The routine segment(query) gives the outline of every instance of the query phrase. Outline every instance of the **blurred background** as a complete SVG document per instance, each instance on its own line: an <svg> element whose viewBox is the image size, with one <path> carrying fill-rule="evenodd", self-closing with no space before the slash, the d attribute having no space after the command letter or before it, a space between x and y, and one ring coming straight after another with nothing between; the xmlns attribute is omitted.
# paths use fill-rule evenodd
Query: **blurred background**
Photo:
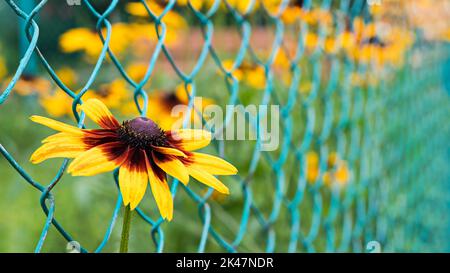
<svg viewBox="0 0 450 273"><path fill-rule="evenodd" d="M204 105L280 105L280 146L274 151L262 151L255 140L237 141L218 140L205 151L225 158L239 169L238 176L221 178L232 192L228 197L191 181L188 187L174 185L174 220L169 223L161 221L152 196L148 191L140 206L142 213L134 215L131 233L130 252L222 252L375 252L373 241L384 252L450 252L449 138L450 0L412 0L335 0L290 1L276 0L234 1L190 0L122 1L33 1L7 0L0 3L0 112L0 252L33 252L41 239L43 252L66 252L67 241L76 240L87 251L117 252L120 239L121 209L117 204L118 190L112 173L89 177L73 177L65 173L60 158L34 165L29 162L30 155L52 131L32 123L28 117L37 114L73 124L77 123L72 106L78 102L80 90L87 90L80 99L100 98L121 121L145 114L168 130L175 120L169 112L177 104L189 105L198 96ZM61 227L50 226L45 238L48 200L41 204L42 191L29 184L31 179L44 187L49 185L59 179L51 191L54 198L54 215ZM38 48L42 55L33 54L23 69L19 65L28 51ZM36 29L23 18L34 9ZM106 38L109 52L102 52L102 37ZM202 116L192 115L192 121L202 122ZM108 9L107 20L98 19ZM30 41L33 36L37 39L36 48ZM98 71L93 69L98 62L102 64Z"/></svg>

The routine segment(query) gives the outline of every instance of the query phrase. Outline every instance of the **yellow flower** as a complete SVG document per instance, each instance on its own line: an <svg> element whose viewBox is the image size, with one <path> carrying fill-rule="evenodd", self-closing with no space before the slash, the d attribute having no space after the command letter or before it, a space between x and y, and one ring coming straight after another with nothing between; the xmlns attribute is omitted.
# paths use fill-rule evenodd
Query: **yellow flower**
<svg viewBox="0 0 450 273"><path fill-rule="evenodd" d="M233 71L232 75L239 81L241 81L242 80L244 76L244 72L241 69L237 68ZM222 62L222 65L227 72L230 72L232 68L234 62L232 61L234 60L226 60Z"/></svg>
<svg viewBox="0 0 450 273"><path fill-rule="evenodd" d="M134 81L138 83L142 81L143 80L148 68L148 64L144 63L133 63L127 67L127 73Z"/></svg>
<svg viewBox="0 0 450 273"><path fill-rule="evenodd" d="M288 6L283 12L281 15L281 19L284 23L288 25L293 24L300 18L302 11L301 7L295 6Z"/></svg>
<svg viewBox="0 0 450 273"><path fill-rule="evenodd" d="M0 57L0 80L4 78L7 74L7 70L5 61L3 57L1 55Z"/></svg>
<svg viewBox="0 0 450 273"><path fill-rule="evenodd" d="M333 37L328 37L325 39L324 50L325 52L329 54L334 54L339 50L338 45L336 41Z"/></svg>
<svg viewBox="0 0 450 273"><path fill-rule="evenodd" d="M121 106L123 102L131 96L131 91L126 88L126 82L120 78L111 83L102 85L96 90L89 90L82 96L82 100L94 99L93 98L102 100L109 108L117 109ZM72 114L72 107L73 99L60 89L56 89L52 94L46 94L40 97L39 100L40 105L53 117L59 117ZM58 74L63 82L66 83L63 79L63 74Z"/></svg>
<svg viewBox="0 0 450 273"><path fill-rule="evenodd" d="M166 33L164 41L166 46L172 46L176 45L181 41L178 37L181 31L185 31L188 27L188 24L184 18L184 17L175 11L171 10L162 18L162 22L166 25ZM142 43L136 43L136 38L143 37L137 41L151 41L157 39L155 28L153 24L143 23L138 23L136 24L131 24L132 29L130 30L130 34L135 35L131 39L133 47L138 46L138 52L132 52L138 55L143 55L144 52L148 51L148 42ZM147 20L150 16L142 3L136 2L126 3L125 9L128 13L138 18ZM153 13L157 16L161 15L165 7L165 2L159 1L145 1Z"/></svg>
<svg viewBox="0 0 450 273"><path fill-rule="evenodd" d="M237 173L237 169L231 164L220 158L206 154L193 152L208 145L211 140L211 135L208 131L186 129L170 131L163 131L153 120L143 117L138 117L120 124L103 103L96 99L90 99L78 108L102 128L100 129L82 129L47 118L39 116L32 116L31 120L55 130L59 132L43 140L44 144L32 154L30 161L35 164L51 158L74 158L68 167L68 172L74 176L92 176L119 168L119 186L124 205L133 210L139 205L146 191L148 182L162 217L170 221L173 216L173 200L166 177L167 173L187 186L190 176L202 183L213 188L219 192L229 195L229 189L213 175L233 175Z"/></svg>
<svg viewBox="0 0 450 273"><path fill-rule="evenodd" d="M309 32L305 34L305 46L308 50L312 51L317 47L319 39L318 35L314 33L310 32Z"/></svg>
<svg viewBox="0 0 450 273"><path fill-rule="evenodd" d="M324 184L330 187L332 187L335 182L339 188L341 188L347 185L347 184L350 179L351 173L345 161L341 161L335 169L328 171L324 173L323 178Z"/></svg>
<svg viewBox="0 0 450 273"><path fill-rule="evenodd" d="M69 115L72 114L72 103L73 101L71 97L59 89L52 94L48 94L39 98L39 102L41 106L45 109L47 113L54 117L61 117L65 115Z"/></svg>
<svg viewBox="0 0 450 273"><path fill-rule="evenodd" d="M78 76L74 70L71 68L66 66L57 70L56 73L57 75L64 84L69 87L72 88L74 87L78 80Z"/></svg>
<svg viewBox="0 0 450 273"><path fill-rule="evenodd" d="M62 51L66 53L83 52L89 57L97 58L103 48L103 44L97 32L87 28L75 28L67 31L60 36L59 41L59 45ZM129 25L124 23L116 23L112 25L110 41L109 42L109 47L113 52L115 54L120 55L127 49L131 40L135 37L133 32L129 30ZM102 33L106 40L107 30L103 28Z"/></svg>
<svg viewBox="0 0 450 273"><path fill-rule="evenodd" d="M337 183L339 187L345 186L348 182L350 178L351 174L346 161L342 160L336 152L332 152L328 157L328 161L327 162L329 170L324 172L322 178L325 186L332 187L333 183ZM309 183L313 183L316 182L320 175L319 156L315 151L309 151L306 155L306 178Z"/></svg>
<svg viewBox="0 0 450 273"><path fill-rule="evenodd" d="M339 35L339 39L341 43L341 47L348 53L346 54L350 54L355 47L356 46L356 42L355 37L353 33L349 31L345 31Z"/></svg>
<svg viewBox="0 0 450 273"><path fill-rule="evenodd" d="M82 99L85 100L92 98L95 98L101 100L110 108L116 109L120 107L123 102L130 97L132 93L127 87L127 83L122 79L117 79L110 83L101 85L97 90L89 90L83 95Z"/></svg>
<svg viewBox="0 0 450 273"><path fill-rule="evenodd" d="M317 153L313 151L309 151L306 155L306 178L309 183L314 183L317 179L319 175L319 157Z"/></svg>
<svg viewBox="0 0 450 273"><path fill-rule="evenodd" d="M353 31L358 42L360 41L361 37L363 34L364 29L365 25L363 19L359 17L356 17L353 21Z"/></svg>
<svg viewBox="0 0 450 273"><path fill-rule="evenodd" d="M248 10L251 3L251 0L227 0L227 3L234 9L240 13L243 14ZM260 4L259 2L261 1L255 1L253 8L251 11L256 11ZM226 8L226 6L224 2L222 0L222 7L225 8ZM266 0L267 3L268 0Z"/></svg>
<svg viewBox="0 0 450 273"><path fill-rule="evenodd" d="M239 81L241 81L256 89L263 89L266 83L265 74L264 68L253 63L245 61L243 61L240 66L233 71L233 76ZM233 64L233 60L226 60L221 63L225 69L225 70L230 71Z"/></svg>
<svg viewBox="0 0 450 273"><path fill-rule="evenodd" d="M285 69L289 69L291 64L287 53L286 50L282 49L279 49L275 57L274 64L274 65L276 68ZM291 73L284 73L289 75Z"/></svg>
<svg viewBox="0 0 450 273"><path fill-rule="evenodd" d="M264 68L260 66L255 66L255 67L246 71L246 73L245 82L250 86L257 89L262 89L265 87L266 83L266 78Z"/></svg>
<svg viewBox="0 0 450 273"><path fill-rule="evenodd" d="M185 19L181 15L174 11L170 11L163 17L162 21L166 24L168 28L179 29L185 29L188 25ZM128 13L134 16L148 18L149 15L143 4L138 2L130 2L132 3L127 3L125 8ZM157 16L161 15L165 8L165 4L157 1L146 1L146 3L154 14Z"/></svg>
<svg viewBox="0 0 450 273"><path fill-rule="evenodd" d="M203 8L201 7L210 8L213 3L214 5L214 1L216 0L177 0L177 4L180 6L187 6L189 2L196 10L200 10Z"/></svg>
<svg viewBox="0 0 450 273"><path fill-rule="evenodd" d="M345 160L342 160L337 152L332 152L328 157L328 166L329 170L323 174L323 178L324 184L332 188L333 183L337 183L340 188L346 185L350 178L351 173Z"/></svg>
<svg viewBox="0 0 450 273"><path fill-rule="evenodd" d="M47 80L46 79L31 75L27 74L22 74L22 75L17 82L13 90L22 96L26 96L34 94L43 95L45 95L49 93L51 89L51 83ZM9 83L10 80L5 81Z"/></svg>
<svg viewBox="0 0 450 273"><path fill-rule="evenodd" d="M60 36L59 41L59 45L62 51L66 53L72 53L80 51L84 51L87 55L95 57L99 54L102 48L102 43L96 32L86 28L75 28L67 31Z"/></svg>

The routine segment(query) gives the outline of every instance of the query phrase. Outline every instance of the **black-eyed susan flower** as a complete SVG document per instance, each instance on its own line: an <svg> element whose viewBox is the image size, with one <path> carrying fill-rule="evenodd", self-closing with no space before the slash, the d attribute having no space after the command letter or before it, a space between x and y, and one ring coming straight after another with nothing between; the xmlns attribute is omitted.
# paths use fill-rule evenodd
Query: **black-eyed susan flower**
<svg viewBox="0 0 450 273"><path fill-rule="evenodd" d="M150 181L150 187L162 217L171 221L173 214L173 202L166 176L167 174L181 181L184 185L188 184L190 176L221 193L228 194L230 190L213 175L233 175L237 173L237 169L231 164L220 158L206 154L193 152L208 145L211 140L211 134L203 130L184 129L169 131L163 131L153 120L143 117L139 117L119 123L109 110L99 99L89 99L78 108L99 125L102 129L82 129L41 116L32 116L31 120L60 132L43 139L43 145L35 151L31 157L31 162L36 164L51 158L74 158L68 167L68 172L74 176L92 176L119 168L119 186L124 205L133 210L138 206L143 197L146 190L148 181Z"/></svg>

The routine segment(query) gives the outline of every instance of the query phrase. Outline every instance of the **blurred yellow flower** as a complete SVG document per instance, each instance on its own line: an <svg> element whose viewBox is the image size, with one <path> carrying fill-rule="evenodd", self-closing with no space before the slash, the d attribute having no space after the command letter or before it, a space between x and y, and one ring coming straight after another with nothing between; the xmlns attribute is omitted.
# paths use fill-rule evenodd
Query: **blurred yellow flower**
<svg viewBox="0 0 450 273"><path fill-rule="evenodd" d="M232 60L226 60L222 62L222 64L223 68L229 73L233 67L234 61ZM233 77L234 77L239 81L241 81L242 80L244 76L244 72L241 69L237 68L232 73Z"/></svg>
<svg viewBox="0 0 450 273"><path fill-rule="evenodd" d="M277 53L274 60L274 66L275 68L286 69L290 68L291 63L287 53L286 54L286 50L282 48L280 48ZM287 74L289 74L288 72Z"/></svg>
<svg viewBox="0 0 450 273"><path fill-rule="evenodd" d="M215 0L177 0L177 4L180 6L187 6L189 2L192 6L194 8L197 10L201 10L203 8L209 8L214 4Z"/></svg>
<svg viewBox="0 0 450 273"><path fill-rule="evenodd" d="M172 46L178 44L180 31L184 31L188 28L188 24L182 15L171 9L162 19L162 21L166 26L166 33L164 41L166 46ZM132 52L136 55L143 55L144 51L148 51L147 41L157 40L157 35L154 24L142 23L130 24L131 30L130 32L136 37L130 39L135 42L132 43L133 47L140 49L136 52ZM126 4L125 8L128 13L138 18L147 20L150 16L142 3L138 2L132 2ZM157 16L161 15L164 10L167 1L146 1L147 4L152 12ZM161 31L161 27L159 27L159 31ZM145 44L141 44L144 40Z"/></svg>
<svg viewBox="0 0 450 273"><path fill-rule="evenodd" d="M311 32L307 32L309 33L306 33L304 38L305 48L311 51L315 50L318 44L319 38L317 34Z"/></svg>
<svg viewBox="0 0 450 273"><path fill-rule="evenodd" d="M122 79L117 79L110 83L106 84L102 84L98 89L94 90L90 90L83 95L82 99L85 100L93 98L102 100L109 108L113 109L117 109L121 106L123 102L130 98L132 94L131 90L127 89L127 83Z"/></svg>
<svg viewBox="0 0 450 273"><path fill-rule="evenodd" d="M72 105L73 99L68 95L59 89L52 94L48 94L39 98L39 103L45 110L48 114L54 117L61 117L67 115L72 115Z"/></svg>
<svg viewBox="0 0 450 273"><path fill-rule="evenodd" d="M348 182L350 178L351 174L346 161L341 159L337 152L333 152L329 154L327 161L327 165L328 170L324 172L322 178L325 186L332 187L336 182L340 188L341 187L345 186ZM320 175L320 168L319 164L320 162L319 155L314 151L309 151L306 155L306 178L309 183L313 183L316 182Z"/></svg>
<svg viewBox="0 0 450 273"><path fill-rule="evenodd" d="M310 11L311 12L312 22L313 24L317 24L319 23L322 25L326 26L330 26L333 22L333 17L332 13L328 10L323 9L319 8L315 8Z"/></svg>
<svg viewBox="0 0 450 273"><path fill-rule="evenodd" d="M296 6L288 6L283 12L281 15L281 19L284 23L288 25L293 24L300 18L302 11L302 10L300 7Z"/></svg>
<svg viewBox="0 0 450 273"><path fill-rule="evenodd" d="M262 89L265 87L266 83L266 79L265 72L264 68L260 66L257 66L247 70L246 73L245 82L250 86L257 89Z"/></svg>
<svg viewBox="0 0 450 273"><path fill-rule="evenodd" d="M59 45L62 51L66 53L83 52L89 57L97 58L103 48L103 44L97 32L87 28L73 28L62 34L59 39ZM112 25L109 46L113 53L119 55L123 53L128 47L130 42L136 37L134 32L130 31L130 25L123 23L116 23ZM107 33L106 29L102 29L102 33L105 38Z"/></svg>
<svg viewBox="0 0 450 273"><path fill-rule="evenodd" d="M127 74L136 82L138 83L142 81L144 78L148 68L148 64L146 63L137 62L129 65L126 70ZM147 81L150 82L150 81L151 80Z"/></svg>
<svg viewBox="0 0 450 273"><path fill-rule="evenodd" d="M243 61L240 66L233 71L232 75L239 81L241 81L250 86L256 89L263 89L266 83L266 79L265 72L263 67L259 66L255 63L252 63L247 61ZM222 62L223 67L228 71L232 69L233 61L231 60L226 60Z"/></svg>
<svg viewBox="0 0 450 273"><path fill-rule="evenodd" d="M0 80L4 78L7 74L6 62L5 61L3 57L1 55L0 57Z"/></svg>
<svg viewBox="0 0 450 273"><path fill-rule="evenodd" d="M76 84L78 81L78 76L74 70L71 68L66 66L57 70L56 73L57 75L64 84L70 88L73 88Z"/></svg>
<svg viewBox="0 0 450 273"><path fill-rule="evenodd" d="M324 50L325 52L329 54L335 54L339 50L337 41L332 37L328 37L325 39Z"/></svg>
<svg viewBox="0 0 450 273"><path fill-rule="evenodd" d="M306 155L306 178L309 183L314 183L317 179L319 175L319 157L317 153L313 151L309 151Z"/></svg>
<svg viewBox="0 0 450 273"><path fill-rule="evenodd" d="M338 165L335 169L328 171L324 173L323 178L324 184L330 187L332 187L336 184L339 188L346 186L350 179L351 172L350 171L345 161L343 161L338 163Z"/></svg>
<svg viewBox="0 0 450 273"><path fill-rule="evenodd" d="M185 29L188 25L185 19L179 14L171 9L163 18L162 21L166 24L168 28L179 29ZM127 3L125 8L128 13L134 16L148 18L149 15L145 7L142 3L138 2L130 2L132 3ZM158 1L146 1L146 3L152 12L157 16L161 15L165 8L165 4Z"/></svg>
<svg viewBox="0 0 450 273"><path fill-rule="evenodd" d="M344 31L343 33L339 34L338 39L340 41L342 49L346 51L347 54L351 54L354 49L356 45L356 41L354 33L353 33L349 31Z"/></svg>
<svg viewBox="0 0 450 273"><path fill-rule="evenodd" d="M131 96L131 91L126 88L126 82L120 78L110 83L101 85L97 90L88 90L82 97L83 101L94 98L97 99L102 99L105 104L110 108L117 109ZM72 114L72 107L73 99L59 88L51 94L47 94L40 97L39 102L42 107L52 116L59 117ZM63 82L62 74L58 74Z"/></svg>
<svg viewBox="0 0 450 273"><path fill-rule="evenodd" d="M80 51L84 51L87 55L92 56L97 56L101 50L102 46L101 40L96 32L86 28L75 28L67 31L60 36L59 41L59 45L62 51L66 53L72 53Z"/></svg>
<svg viewBox="0 0 450 273"><path fill-rule="evenodd" d="M13 90L22 96L26 96L35 94L40 95L44 95L48 94L51 90L52 85L49 81L43 78L36 76L35 76L28 74L22 74L22 75L17 82ZM6 80L6 82L12 81L11 80L11 79Z"/></svg>
<svg viewBox="0 0 450 273"><path fill-rule="evenodd" d="M241 14L243 14L247 12L248 11L253 11L257 10L260 4L260 1L255 1L254 5L252 10L249 10L252 0L227 0L228 5L232 8L239 12ZM223 0L222 3L222 7L224 8L227 6L226 5ZM265 0L266 2L271 0Z"/></svg>
<svg viewBox="0 0 450 273"><path fill-rule="evenodd" d="M328 168L329 170L324 173L323 177L323 181L326 186L332 187L336 183L339 188L345 187L350 179L351 173L349 169L346 161L340 158L339 154L336 152L331 152L328 157Z"/></svg>

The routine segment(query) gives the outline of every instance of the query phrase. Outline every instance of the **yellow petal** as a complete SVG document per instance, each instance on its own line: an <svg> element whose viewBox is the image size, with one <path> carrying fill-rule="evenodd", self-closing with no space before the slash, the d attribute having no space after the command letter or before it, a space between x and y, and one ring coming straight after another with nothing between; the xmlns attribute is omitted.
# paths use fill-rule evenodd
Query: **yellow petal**
<svg viewBox="0 0 450 273"><path fill-rule="evenodd" d="M105 129L112 129L121 126L106 106L100 100L96 99L89 99L85 102L79 106L79 110L83 111L87 116L100 126Z"/></svg>
<svg viewBox="0 0 450 273"><path fill-rule="evenodd" d="M75 143L83 144L83 135L75 135L71 133L67 133L62 132L55 134L48 137L43 140L42 139L42 143L66 143L68 142L73 143L77 142Z"/></svg>
<svg viewBox="0 0 450 273"><path fill-rule="evenodd" d="M192 153L191 159L193 159L193 163L189 164L197 169L201 169L206 171L211 174L216 175L235 175L238 171L234 166L221 158L206 154L200 153Z"/></svg>
<svg viewBox="0 0 450 273"><path fill-rule="evenodd" d="M188 171L181 161L176 158L172 156L168 156L160 155L153 153L152 152L152 157L157 166L163 170L163 171L179 180L184 184L185 184L186 186L189 181L189 175Z"/></svg>
<svg viewBox="0 0 450 273"><path fill-rule="evenodd" d="M153 149L158 152L163 154L176 156L180 156L185 158L188 156L181 151L177 149L173 148L166 147L162 147L152 146Z"/></svg>
<svg viewBox="0 0 450 273"><path fill-rule="evenodd" d="M33 121L37 123L48 127L57 131L58 131L75 134L79 135L83 134L82 130L78 128L58 121L48 118L34 115L29 118Z"/></svg>
<svg viewBox="0 0 450 273"><path fill-rule="evenodd" d="M171 221L173 217L173 202L170 190L166 180L165 175L161 170L159 175L154 172L157 168L156 166L152 167L148 159L146 159L147 170L151 188L154 197L161 215L165 219Z"/></svg>
<svg viewBox="0 0 450 273"><path fill-rule="evenodd" d="M87 147L78 143L45 143L32 154L30 160L33 164L37 164L47 159L52 158L74 158L86 151Z"/></svg>
<svg viewBox="0 0 450 273"><path fill-rule="evenodd" d="M138 206L144 195L146 190L148 181L148 177L145 162L145 157L143 156L143 152L139 151L135 152L134 159L129 158L119 169L119 187L122 194L123 200L125 206L130 205L130 209L133 210Z"/></svg>
<svg viewBox="0 0 450 273"><path fill-rule="evenodd" d="M222 182L212 175L207 172L197 169L193 167L188 167L189 173L191 176L200 182L205 184L206 185L211 187L221 193L225 194L229 194L229 190Z"/></svg>
<svg viewBox="0 0 450 273"><path fill-rule="evenodd" d="M112 142L97 146L77 156L69 166L67 171L74 176L90 176L105 172L111 171L120 166L127 158L128 153L128 149L120 148L121 143L117 142ZM124 149L121 153L120 149Z"/></svg>
<svg viewBox="0 0 450 273"><path fill-rule="evenodd" d="M207 131L203 130L189 129L180 129L178 130L171 131L172 137L176 140L180 141L179 146L180 144L181 148L187 151L191 151L203 148L209 144L211 140L211 133Z"/></svg>

